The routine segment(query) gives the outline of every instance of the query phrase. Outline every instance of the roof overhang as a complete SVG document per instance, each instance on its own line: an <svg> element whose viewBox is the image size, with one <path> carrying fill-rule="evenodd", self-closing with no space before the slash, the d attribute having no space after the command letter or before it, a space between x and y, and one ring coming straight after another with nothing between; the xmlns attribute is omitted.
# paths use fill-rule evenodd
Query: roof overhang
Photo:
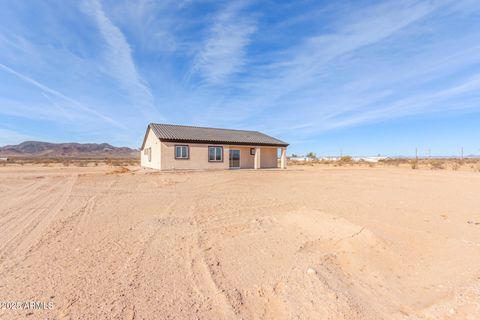
<svg viewBox="0 0 480 320"><path fill-rule="evenodd" d="M202 144L223 145L236 145L255 146L259 146L280 147L286 147L290 144L272 144L262 143L240 142L231 142L225 141L203 140L193 140L173 139L160 139L160 141L165 142L181 143L198 144Z"/></svg>
<svg viewBox="0 0 480 320"><path fill-rule="evenodd" d="M142 151L145 145L146 140L150 129L151 129L150 125L148 125L145 133L141 148L140 147L140 151ZM154 133L157 138L158 138L155 133ZM153 133L153 130L152 131Z"/></svg>

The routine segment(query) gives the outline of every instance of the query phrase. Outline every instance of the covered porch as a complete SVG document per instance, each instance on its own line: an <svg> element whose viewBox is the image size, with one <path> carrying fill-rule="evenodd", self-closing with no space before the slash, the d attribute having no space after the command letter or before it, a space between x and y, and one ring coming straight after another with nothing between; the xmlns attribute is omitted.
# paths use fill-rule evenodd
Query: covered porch
<svg viewBox="0 0 480 320"><path fill-rule="evenodd" d="M228 149L229 169L257 169L276 168L287 169L286 147L268 146L239 146L231 145Z"/></svg>

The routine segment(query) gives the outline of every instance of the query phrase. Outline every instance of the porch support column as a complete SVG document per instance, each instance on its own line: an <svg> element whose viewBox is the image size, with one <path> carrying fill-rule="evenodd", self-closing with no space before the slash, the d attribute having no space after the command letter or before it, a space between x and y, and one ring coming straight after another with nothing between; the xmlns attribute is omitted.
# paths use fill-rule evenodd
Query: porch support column
<svg viewBox="0 0 480 320"><path fill-rule="evenodd" d="M286 149L287 149L286 147L282 147L281 150L281 162L280 160L281 167L282 169L286 169L287 165L287 158L286 153L287 155Z"/></svg>
<svg viewBox="0 0 480 320"><path fill-rule="evenodd" d="M260 169L261 167L261 148L259 147L255 147L254 165L254 169Z"/></svg>

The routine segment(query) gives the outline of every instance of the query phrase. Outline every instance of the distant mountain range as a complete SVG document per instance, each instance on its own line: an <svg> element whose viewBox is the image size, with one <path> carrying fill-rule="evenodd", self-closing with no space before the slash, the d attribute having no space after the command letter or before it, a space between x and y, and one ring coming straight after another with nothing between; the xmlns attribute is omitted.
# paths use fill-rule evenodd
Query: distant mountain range
<svg viewBox="0 0 480 320"><path fill-rule="evenodd" d="M26 141L16 145L8 145L0 148L0 157L32 157L55 158L63 157L68 158L139 158L139 151L137 150L126 147L115 147L109 144L105 143L98 144L94 143L54 143L35 141Z"/></svg>

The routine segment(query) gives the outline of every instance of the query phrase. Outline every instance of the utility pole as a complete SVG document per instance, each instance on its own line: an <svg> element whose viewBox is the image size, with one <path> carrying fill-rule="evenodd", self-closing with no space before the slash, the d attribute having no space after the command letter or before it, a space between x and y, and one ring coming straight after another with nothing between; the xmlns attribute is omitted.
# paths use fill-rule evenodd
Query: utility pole
<svg viewBox="0 0 480 320"><path fill-rule="evenodd" d="M418 147L416 147L415 150L415 158L418 163Z"/></svg>
<svg viewBox="0 0 480 320"><path fill-rule="evenodd" d="M462 145L461 150L461 159L463 162L464 156L464 148Z"/></svg>

